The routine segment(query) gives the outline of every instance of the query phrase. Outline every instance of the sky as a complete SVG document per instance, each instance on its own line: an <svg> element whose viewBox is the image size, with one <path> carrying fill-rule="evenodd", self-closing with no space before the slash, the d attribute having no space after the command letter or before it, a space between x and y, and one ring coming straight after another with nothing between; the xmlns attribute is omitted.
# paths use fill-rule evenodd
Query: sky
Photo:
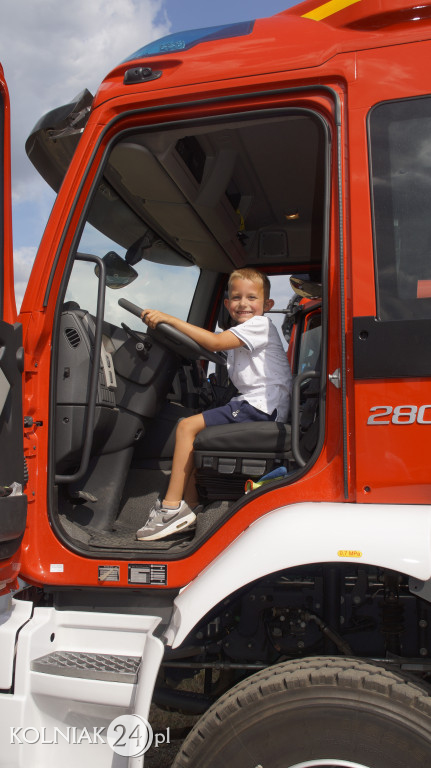
<svg viewBox="0 0 431 768"><path fill-rule="evenodd" d="M268 0L264 3L252 0L148 0L16 0L0 0L2 19L0 27L0 57L10 92L12 139L12 189L15 281L17 307L21 302L36 252L54 200L54 193L40 177L25 154L25 141L37 121L49 110L67 103L86 87L94 94L103 77L117 64L146 43L173 32L269 16L295 5L298 0Z"/></svg>

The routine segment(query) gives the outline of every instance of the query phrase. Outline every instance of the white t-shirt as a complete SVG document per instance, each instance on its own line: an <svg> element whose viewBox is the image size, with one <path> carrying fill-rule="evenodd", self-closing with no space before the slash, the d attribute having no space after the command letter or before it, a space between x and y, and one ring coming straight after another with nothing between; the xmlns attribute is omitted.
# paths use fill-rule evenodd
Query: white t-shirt
<svg viewBox="0 0 431 768"><path fill-rule="evenodd" d="M271 320L264 316L254 316L243 323L228 329L234 334L246 345L228 351L227 363L229 376L232 382L241 394L234 398L247 400L254 407L270 415L277 408L277 421L286 422L289 412L291 385L291 371L278 331Z"/></svg>

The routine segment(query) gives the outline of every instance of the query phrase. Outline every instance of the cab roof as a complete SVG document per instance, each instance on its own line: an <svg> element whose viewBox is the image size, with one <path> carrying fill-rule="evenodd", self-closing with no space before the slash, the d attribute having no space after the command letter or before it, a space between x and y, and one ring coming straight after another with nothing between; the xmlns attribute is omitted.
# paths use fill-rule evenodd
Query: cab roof
<svg viewBox="0 0 431 768"><path fill-rule="evenodd" d="M125 74L132 68L140 65L161 73L160 79L148 78L145 83L145 91L160 90L176 86L220 81L234 77L246 77L320 66L337 54L346 51L385 46L417 37L419 29L431 22L431 0L414 3L408 0L307 0L272 17L245 21L239 23L174 33L143 46L110 72L100 87L94 105L121 94L128 83ZM424 36L429 37L428 29Z"/></svg>

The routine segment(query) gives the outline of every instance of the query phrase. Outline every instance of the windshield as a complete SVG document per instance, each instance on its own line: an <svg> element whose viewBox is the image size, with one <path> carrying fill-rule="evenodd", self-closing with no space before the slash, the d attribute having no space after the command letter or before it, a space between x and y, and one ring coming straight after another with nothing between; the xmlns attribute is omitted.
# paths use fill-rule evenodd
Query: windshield
<svg viewBox="0 0 431 768"><path fill-rule="evenodd" d="M139 276L131 284L115 290L107 289L105 299L105 319L114 325L120 325L123 320L133 329L143 331L144 327L140 319L124 311L118 304L118 299L124 298L143 308L153 308L167 312L183 319L187 319L191 303L200 272L196 266L173 266L142 260L133 266ZM91 315L96 315L98 280L94 263L75 260L65 298L66 302L76 302L80 308L89 311ZM91 254L102 258L108 253L114 252L124 259L126 250L87 223L84 229L78 249L80 253Z"/></svg>

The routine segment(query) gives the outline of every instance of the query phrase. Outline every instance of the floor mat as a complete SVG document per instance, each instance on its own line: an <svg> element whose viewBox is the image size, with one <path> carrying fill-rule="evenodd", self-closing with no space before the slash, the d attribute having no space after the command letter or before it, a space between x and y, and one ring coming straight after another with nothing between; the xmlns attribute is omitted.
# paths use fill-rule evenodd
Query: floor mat
<svg viewBox="0 0 431 768"><path fill-rule="evenodd" d="M140 552L145 558L152 552L156 553L183 554L192 544L195 546L208 535L209 531L218 526L219 522L227 516L232 502L212 502L198 515L195 527L162 540L149 542L136 540L136 532L148 519L149 512L158 496L163 496L166 490L170 474L162 470L143 470L133 469L129 474L120 507L120 513L112 526L112 530L98 530L88 525L82 525L77 522L79 507L66 515L60 516L67 534L92 548L116 550L120 552L133 551L135 557Z"/></svg>
<svg viewBox="0 0 431 768"><path fill-rule="evenodd" d="M196 527L174 535L162 540L147 542L136 540L136 524L128 524L123 521L111 531L93 531L89 540L89 545L100 548L115 548L119 550L130 549L146 552L169 552L174 551L183 552L193 543L194 545L205 538L211 529L215 528L220 520L229 512L229 502L213 502L197 515Z"/></svg>

